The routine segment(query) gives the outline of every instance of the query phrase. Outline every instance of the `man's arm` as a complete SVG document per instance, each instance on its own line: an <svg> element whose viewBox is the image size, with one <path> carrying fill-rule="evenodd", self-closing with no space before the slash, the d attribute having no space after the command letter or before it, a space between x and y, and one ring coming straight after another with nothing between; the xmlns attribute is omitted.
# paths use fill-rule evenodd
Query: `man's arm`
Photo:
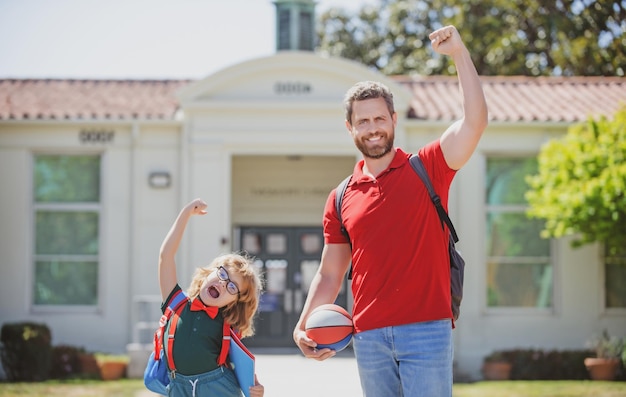
<svg viewBox="0 0 626 397"><path fill-rule="evenodd" d="M334 302L340 290L342 282L351 260L351 250L349 244L326 244L322 252L320 266L312 281L307 298L305 303L299 320L294 330L293 337L296 344L306 357L318 360L324 360L335 355L334 351L330 349L325 349L319 350L315 349L316 343L306 336L304 329L306 320L310 312L315 308L321 305Z"/></svg>
<svg viewBox="0 0 626 397"><path fill-rule="evenodd" d="M484 130L488 123L487 105L479 78L468 51L461 39L460 34L454 26L447 26L437 30L429 35L434 50L443 55L451 56L455 64L462 97L464 115L462 119L455 122L446 130L440 139L441 146L444 157L449 167L456 170L460 169L469 159L473 153Z"/></svg>

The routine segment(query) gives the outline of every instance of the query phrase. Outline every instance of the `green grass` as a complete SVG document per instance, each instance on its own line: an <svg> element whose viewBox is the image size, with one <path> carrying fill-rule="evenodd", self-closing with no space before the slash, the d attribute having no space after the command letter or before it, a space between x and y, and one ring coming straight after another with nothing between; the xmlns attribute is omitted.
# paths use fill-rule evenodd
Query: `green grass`
<svg viewBox="0 0 626 397"><path fill-rule="evenodd" d="M622 397L626 396L626 382L582 381L495 381L491 382L481 382L470 384L454 384L453 397Z"/></svg>
<svg viewBox="0 0 626 397"><path fill-rule="evenodd" d="M492 382L480 382L468 384L454 384L453 397L622 397L626 396L626 382L574 381L496 381ZM136 397L145 397L150 396L140 379L125 379L118 381L86 381L82 380L68 381L49 381L38 383L0 383L0 396L5 397ZM266 390L266 397L287 397L273 395L271 390Z"/></svg>
<svg viewBox="0 0 626 397"><path fill-rule="evenodd" d="M51 381L32 383L0 383L0 396L5 397L62 397L138 397L147 391L141 379L125 379L113 381L87 380Z"/></svg>

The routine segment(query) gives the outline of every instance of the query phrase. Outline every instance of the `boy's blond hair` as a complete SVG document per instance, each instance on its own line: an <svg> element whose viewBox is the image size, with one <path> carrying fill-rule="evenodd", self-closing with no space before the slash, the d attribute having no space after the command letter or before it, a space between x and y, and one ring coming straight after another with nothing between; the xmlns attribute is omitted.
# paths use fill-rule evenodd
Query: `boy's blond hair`
<svg viewBox="0 0 626 397"><path fill-rule="evenodd" d="M242 285L238 285L240 292L236 301L228 305L224 309L224 317L227 322L244 337L254 335L254 328L253 319L258 308L260 294L262 290L262 283L261 278L253 262L252 258L242 255L233 253L234 254L225 254L217 257L207 267L197 268L194 274L190 285L186 293L193 301L199 294L201 286L207 276L220 266L223 266L230 274L237 273L242 276Z"/></svg>

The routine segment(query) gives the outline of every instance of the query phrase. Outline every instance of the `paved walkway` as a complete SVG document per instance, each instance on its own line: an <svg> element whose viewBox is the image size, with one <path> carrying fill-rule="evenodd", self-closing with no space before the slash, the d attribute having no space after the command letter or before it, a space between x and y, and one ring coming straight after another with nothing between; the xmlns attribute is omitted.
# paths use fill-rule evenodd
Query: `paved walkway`
<svg viewBox="0 0 626 397"><path fill-rule="evenodd" d="M330 359L320 362L305 358L295 349L289 349L278 352L253 351L256 357L257 373L259 380L265 387L265 397L288 397L292 396L305 397L341 397L362 396L356 363L352 351L347 349ZM150 397L159 396L146 390L135 397Z"/></svg>
<svg viewBox="0 0 626 397"><path fill-rule="evenodd" d="M362 395L358 375L356 361L351 350L341 352L333 358L321 362L304 358L298 349L297 353L276 355L270 354L261 354L257 356L257 373L260 381L265 387L265 397L284 397L288 396L311 397L327 397L338 396L345 397Z"/></svg>

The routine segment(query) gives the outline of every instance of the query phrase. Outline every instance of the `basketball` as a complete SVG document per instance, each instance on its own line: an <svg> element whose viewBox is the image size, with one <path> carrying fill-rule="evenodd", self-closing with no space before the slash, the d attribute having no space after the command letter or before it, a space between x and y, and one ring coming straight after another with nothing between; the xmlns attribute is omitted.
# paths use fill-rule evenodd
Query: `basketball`
<svg viewBox="0 0 626 397"><path fill-rule="evenodd" d="M336 351L340 351L346 348L351 341L354 329L351 316L343 307L333 304L324 304L314 309L307 318L305 325L305 329L306 335L317 343L317 349L329 348Z"/></svg>

